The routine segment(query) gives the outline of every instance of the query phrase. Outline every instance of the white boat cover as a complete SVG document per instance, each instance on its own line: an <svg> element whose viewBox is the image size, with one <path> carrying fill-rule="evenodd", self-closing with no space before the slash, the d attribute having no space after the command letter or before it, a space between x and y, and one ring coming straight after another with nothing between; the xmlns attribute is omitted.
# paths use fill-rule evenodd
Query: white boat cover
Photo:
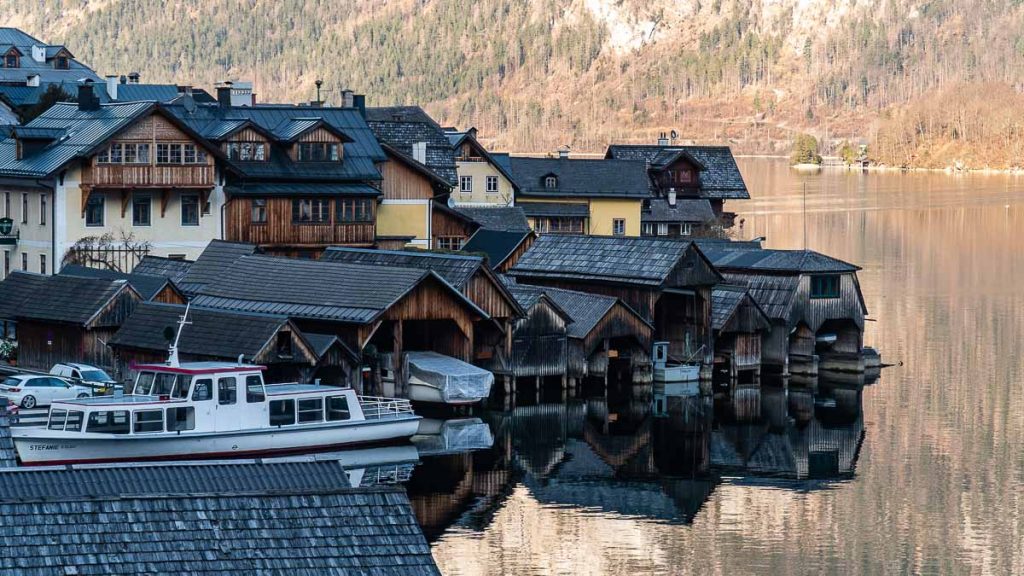
<svg viewBox="0 0 1024 576"><path fill-rule="evenodd" d="M489 426L479 418L465 418L444 421L438 434L420 435L415 436L411 439L419 451L420 456L438 455L484 449L492 447L494 440Z"/></svg>
<svg viewBox="0 0 1024 576"><path fill-rule="evenodd" d="M407 356L411 375L439 389L445 402L465 400L474 400L488 397L494 380L493 373L451 357L432 352L408 352Z"/></svg>

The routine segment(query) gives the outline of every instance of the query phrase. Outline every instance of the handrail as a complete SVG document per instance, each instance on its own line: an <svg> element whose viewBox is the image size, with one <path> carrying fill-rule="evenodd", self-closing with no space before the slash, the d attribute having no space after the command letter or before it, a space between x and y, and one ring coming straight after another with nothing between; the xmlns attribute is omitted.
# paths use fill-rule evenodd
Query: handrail
<svg viewBox="0 0 1024 576"><path fill-rule="evenodd" d="M404 414L414 414L411 401L404 399L390 398L374 396L357 396L359 402L365 419L378 419L388 416L394 416Z"/></svg>

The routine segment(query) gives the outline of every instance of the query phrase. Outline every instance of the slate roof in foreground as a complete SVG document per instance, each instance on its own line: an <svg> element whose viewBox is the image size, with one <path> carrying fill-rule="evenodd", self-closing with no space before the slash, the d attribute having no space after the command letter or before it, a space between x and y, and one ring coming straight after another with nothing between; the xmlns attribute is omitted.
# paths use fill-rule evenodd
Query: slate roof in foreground
<svg viewBox="0 0 1024 576"><path fill-rule="evenodd" d="M481 256L445 254L415 251L366 249L343 247L328 247L319 259L322 261L416 269L433 271L457 289L463 289L473 275L484 264Z"/></svg>
<svg viewBox="0 0 1024 576"><path fill-rule="evenodd" d="M48 277L40 274L22 271L12 271L0 284L0 318L10 320L15 318L20 311L22 302L31 295L37 293L46 282Z"/></svg>
<svg viewBox="0 0 1024 576"><path fill-rule="evenodd" d="M141 274L151 276L161 276L169 279L177 283L183 280L192 266L193 261L181 259L174 259L150 255L147 255L136 265L132 272L136 274Z"/></svg>
<svg viewBox="0 0 1024 576"><path fill-rule="evenodd" d="M88 278L58 275L44 277L40 280L27 280L12 274L1 286L11 280L20 283L23 297L15 307L13 313L13 318L66 323L82 326L86 325L99 311L124 290L135 291L126 280L114 279ZM23 291L27 287L31 287L31 291Z"/></svg>
<svg viewBox="0 0 1024 576"><path fill-rule="evenodd" d="M671 206L666 198L652 198L649 202L649 209L641 211L641 222L676 222L699 223L714 222L716 218L708 199L677 199L675 207Z"/></svg>
<svg viewBox="0 0 1024 576"><path fill-rule="evenodd" d="M350 488L339 460L301 459L99 467L0 469L0 513L5 520L0 526L0 571L32 576L110 574L238 574L269 573L303 575L324 574L415 575L439 573L403 488Z"/></svg>
<svg viewBox="0 0 1024 576"><path fill-rule="evenodd" d="M134 273L125 273L112 270L94 268L73 264L64 266L58 275L113 280L125 280L137 291L144 300L149 300L156 296L170 281L167 277Z"/></svg>
<svg viewBox="0 0 1024 576"><path fill-rule="evenodd" d="M256 246L252 244L213 240L207 246L196 261L189 266L181 281L182 288L189 292L193 292L205 285L216 281L220 273L241 257L255 254L257 250Z"/></svg>
<svg viewBox="0 0 1024 576"><path fill-rule="evenodd" d="M795 274L804 273L847 273L859 271L859 267L817 252L809 250L740 249L733 249L728 246L719 246L707 245L704 249L705 254L715 267L722 270L760 272L771 272Z"/></svg>

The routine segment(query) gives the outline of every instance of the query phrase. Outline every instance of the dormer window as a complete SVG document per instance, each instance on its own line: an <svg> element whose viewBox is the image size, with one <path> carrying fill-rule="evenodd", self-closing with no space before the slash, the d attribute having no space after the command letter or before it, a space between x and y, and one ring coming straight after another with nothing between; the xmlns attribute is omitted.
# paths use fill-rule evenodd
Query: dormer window
<svg viewBox="0 0 1024 576"><path fill-rule="evenodd" d="M297 160L301 162L313 162L340 161L340 149L338 143L316 142L302 142L297 145Z"/></svg>
<svg viewBox="0 0 1024 576"><path fill-rule="evenodd" d="M261 162L267 160L266 148L266 144L262 142L231 142L226 145L226 151L229 159L245 162Z"/></svg>
<svg viewBox="0 0 1024 576"><path fill-rule="evenodd" d="M19 58L18 53L12 50L5 55L4 60L4 64L5 68L19 68Z"/></svg>
<svg viewBox="0 0 1024 576"><path fill-rule="evenodd" d="M66 56L60 55L55 58L55 68L57 69L68 70L70 67L70 59Z"/></svg>
<svg viewBox="0 0 1024 576"><path fill-rule="evenodd" d="M544 187L547 189L557 189L557 177L552 175L544 177Z"/></svg>

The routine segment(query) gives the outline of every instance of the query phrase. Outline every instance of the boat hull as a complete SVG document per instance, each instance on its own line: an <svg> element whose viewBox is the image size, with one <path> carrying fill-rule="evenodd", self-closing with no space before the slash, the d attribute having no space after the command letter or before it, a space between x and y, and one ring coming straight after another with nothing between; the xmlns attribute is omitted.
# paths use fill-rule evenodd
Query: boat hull
<svg viewBox="0 0 1024 576"><path fill-rule="evenodd" d="M486 396L466 398L450 398L446 399L444 394L441 389L431 385L410 380L409 389L409 399L416 402L443 404L456 406L474 404L484 400Z"/></svg>
<svg viewBox="0 0 1024 576"><path fill-rule="evenodd" d="M653 373L653 382L664 383L694 382L700 379L700 365L678 365L680 366L655 367Z"/></svg>
<svg viewBox="0 0 1024 576"><path fill-rule="evenodd" d="M225 458L318 451L350 446L383 443L409 438L417 432L420 417L411 415L406 417L308 428L278 428L246 431L152 436L135 435L125 436L102 435L72 437L59 435L44 429L23 429L12 434L19 457L24 465L56 465L109 462Z"/></svg>

